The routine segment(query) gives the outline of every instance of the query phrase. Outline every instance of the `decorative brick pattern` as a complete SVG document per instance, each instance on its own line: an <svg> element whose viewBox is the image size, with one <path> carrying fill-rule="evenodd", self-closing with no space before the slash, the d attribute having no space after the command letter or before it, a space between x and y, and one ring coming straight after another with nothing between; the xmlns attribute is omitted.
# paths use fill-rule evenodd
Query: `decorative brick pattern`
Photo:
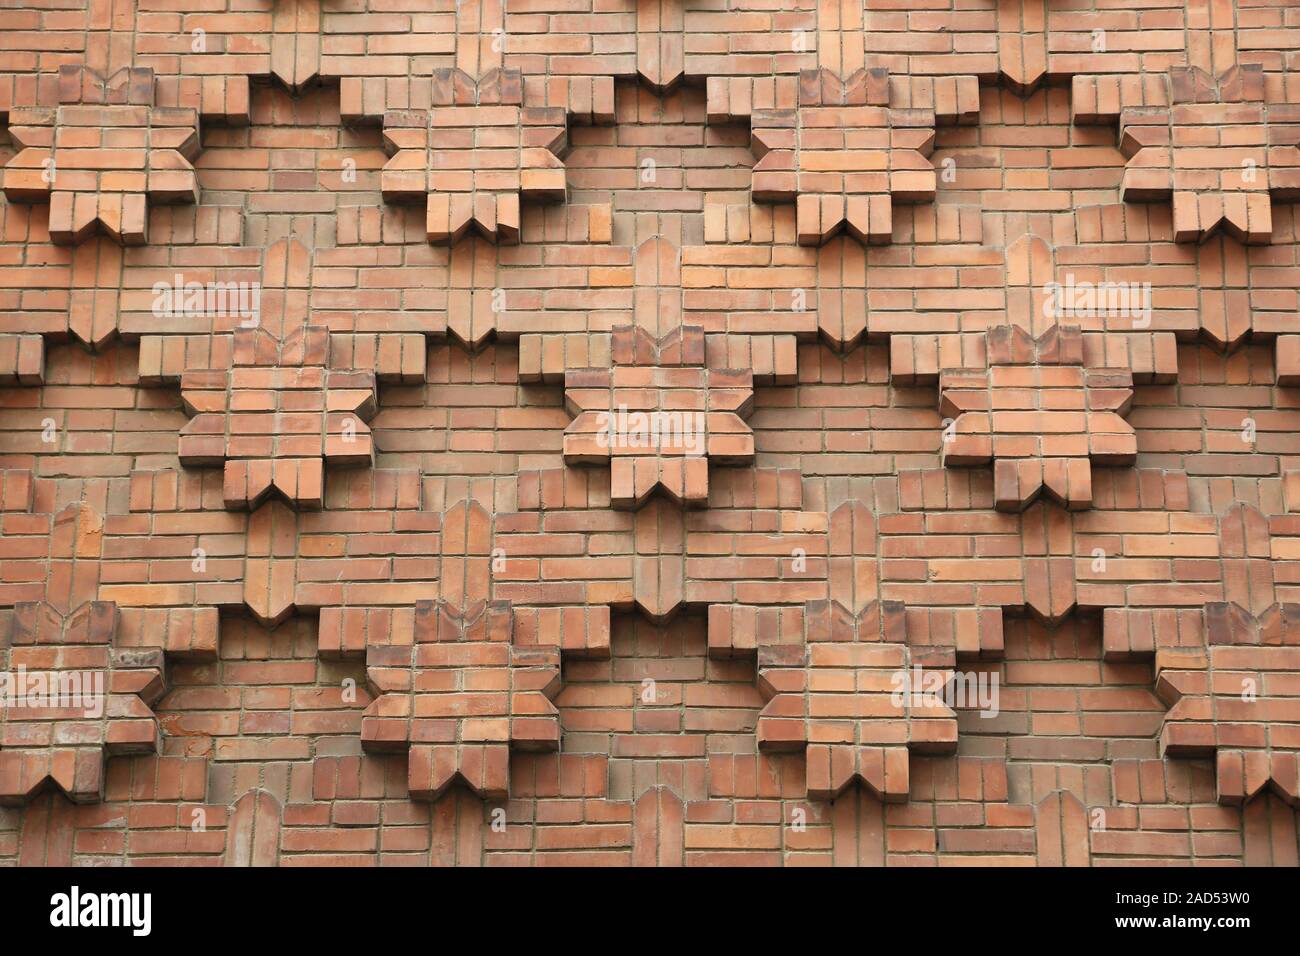
<svg viewBox="0 0 1300 956"><path fill-rule="evenodd" d="M1221 228L1243 243L1271 242L1273 231L1272 199L1300 196L1300 155L1295 146L1300 107L1283 105L1270 108L1264 104L1264 76L1260 64L1236 67L1216 79L1193 67L1170 70L1168 108L1125 107L1120 116L1121 149L1129 159L1122 188L1122 199L1132 202L1172 200L1175 240L1182 242L1200 242Z"/></svg>
<svg viewBox="0 0 1300 956"><path fill-rule="evenodd" d="M323 492L324 464L367 465L372 461L372 445L366 421L374 412L374 375L327 370L328 332L306 329L281 344L266 342L260 329L236 335L236 366L228 371L186 373L181 383L185 400L196 416L181 438L180 459L186 465L225 465L225 499L229 507L256 507L273 489L297 507L320 507Z"/></svg>
<svg viewBox="0 0 1300 956"><path fill-rule="evenodd" d="M49 781L76 803L98 802L103 796L105 759L109 756L158 752L162 734L151 706L163 693L162 650L128 651L112 649L118 611L113 602L89 602L65 617L47 603L25 602L16 605L9 622L6 693L12 695L0 715L0 803L25 803Z"/></svg>
<svg viewBox="0 0 1300 956"><path fill-rule="evenodd" d="M1015 325L990 331L988 345L989 369L980 372L944 371L940 378L941 412L946 418L944 465L981 465L993 460L997 507L1002 510L1020 511L1044 492L1067 508L1087 508L1092 502L1091 464L1114 465L1132 464L1137 452L1135 431L1119 417L1128 409L1132 396L1132 375L1126 370L1096 370L1083 368L1082 335L1077 327L1055 326L1036 340Z"/></svg>
<svg viewBox="0 0 1300 956"><path fill-rule="evenodd" d="M817 0L786 8L648 0L542 7L483 0L424 5L274 0L169 10L76 1L6 10L0 85L0 673L102 686L102 710L0 702L0 865L1300 865L1300 714L1296 707L1300 476L1300 262L1297 258L1300 24L1287 4L1137 0L1127 7L1045 0Z"/></svg>
<svg viewBox="0 0 1300 956"><path fill-rule="evenodd" d="M563 200L565 193L564 167L554 152L565 133L563 109L523 107L523 80L518 72L496 70L476 82L460 71L441 71L434 76L430 111L389 111L384 118L385 139L394 153L380 175L384 197L389 202L425 201L428 240L433 243L455 243L471 227L491 242L516 243L519 237L521 199Z"/></svg>
<svg viewBox="0 0 1300 956"><path fill-rule="evenodd" d="M509 607L492 604L461 612L443 603L418 602L415 611L415 644L369 648L366 672L377 698L368 708L362 722L362 744L373 752L409 747L409 790L413 798L436 799L457 779L485 799L504 800L509 792L510 749L558 750L560 739L559 715L551 700L559 685L559 656L557 648L516 649L512 644L512 621Z"/></svg>
<svg viewBox="0 0 1300 956"><path fill-rule="evenodd" d="M752 84L724 82L711 86L709 112L720 121L748 118L752 127L751 144L758 159L753 171L752 197L755 202L796 202L797 240L802 245L821 245L843 230L863 242L882 243L893 238L893 203L932 201L936 187L936 172L926 157L933 147L936 109L955 112L958 87L953 83L948 104L931 109L890 108L891 86L888 70L873 69L842 79L827 70L802 72L797 83L797 101L784 106L782 88L755 79Z"/></svg>
<svg viewBox="0 0 1300 956"><path fill-rule="evenodd" d="M56 243L74 245L98 230L124 246L145 243L149 203L197 203L198 187L191 161L199 150L198 112L194 109L155 106L154 73L150 68L131 68L105 78L90 69L68 65L60 69L58 108L12 111L9 132L23 148L4 169L4 193L10 202L48 202L50 206L50 237Z"/></svg>
<svg viewBox="0 0 1300 956"><path fill-rule="evenodd" d="M373 445L367 421L375 414L375 371L330 368L334 342L327 327L312 324L302 287L311 270L308 250L295 243L278 243L269 250L264 276L279 279L280 289L266 317L259 308L230 334L231 369L188 370L179 378L183 401L195 417L181 434L179 457L185 465L224 465L224 494L227 507L254 509L274 490L294 507L319 508L323 499L324 463L363 467L373 461ZM371 366L404 369L399 341L392 336L381 336ZM398 346L396 360L384 353L389 343Z"/></svg>
<svg viewBox="0 0 1300 956"><path fill-rule="evenodd" d="M1296 663L1295 605L1275 605L1257 620L1234 604L1211 604L1207 609L1208 636L1211 643L1206 651L1162 651L1157 659L1159 690L1169 706L1161 739L1163 753L1172 756L1214 755L1219 801L1241 805L1270 787L1291 806L1300 805L1300 706L1291 687Z"/></svg>
<svg viewBox="0 0 1300 956"><path fill-rule="evenodd" d="M802 617L802 640L786 643L764 641L758 648L758 681L768 701L758 717L758 744L765 751L805 751L809 798L833 800L858 779L883 801L905 801L909 790L909 747L919 752L950 752L956 745L956 715L944 705L917 701L925 679L919 666L914 665L906 642L907 615L901 602L871 602L856 616L836 601L819 601L795 610L795 627ZM714 628L735 639L737 630L747 630L728 608L710 618L710 645L716 644ZM759 612L766 619L764 630L771 630L772 612Z"/></svg>
<svg viewBox="0 0 1300 956"><path fill-rule="evenodd" d="M624 327L613 330L610 347L615 365L608 370L568 371L565 380L566 401L577 417L565 432L565 461L573 465L610 460L612 505L635 508L658 488L677 502L699 505L707 501L709 463L741 465L753 460L753 436L741 417L751 408L753 375L750 371L706 367L704 329L683 327L657 342L640 328Z"/></svg>

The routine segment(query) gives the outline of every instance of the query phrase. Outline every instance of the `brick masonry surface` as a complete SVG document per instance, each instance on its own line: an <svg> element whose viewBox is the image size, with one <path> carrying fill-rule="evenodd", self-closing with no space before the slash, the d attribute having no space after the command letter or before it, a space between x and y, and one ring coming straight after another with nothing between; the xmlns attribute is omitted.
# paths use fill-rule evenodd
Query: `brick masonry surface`
<svg viewBox="0 0 1300 956"><path fill-rule="evenodd" d="M1300 865L1300 6L1288 0L20 0L0 7L0 687L0 865Z"/></svg>

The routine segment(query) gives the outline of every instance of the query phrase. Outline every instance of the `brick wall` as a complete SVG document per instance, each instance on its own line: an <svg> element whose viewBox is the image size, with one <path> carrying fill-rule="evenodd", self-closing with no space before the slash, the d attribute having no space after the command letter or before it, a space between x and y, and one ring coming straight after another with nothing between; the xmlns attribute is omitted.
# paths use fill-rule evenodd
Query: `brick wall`
<svg viewBox="0 0 1300 956"><path fill-rule="evenodd" d="M0 708L0 863L251 865L1297 864L1300 793L1300 236L1300 10L1285 0L938 0L572 0L213 0L69 0L0 11L0 674L102 680L97 715L51 702ZM959 691L996 687L996 711Z"/></svg>

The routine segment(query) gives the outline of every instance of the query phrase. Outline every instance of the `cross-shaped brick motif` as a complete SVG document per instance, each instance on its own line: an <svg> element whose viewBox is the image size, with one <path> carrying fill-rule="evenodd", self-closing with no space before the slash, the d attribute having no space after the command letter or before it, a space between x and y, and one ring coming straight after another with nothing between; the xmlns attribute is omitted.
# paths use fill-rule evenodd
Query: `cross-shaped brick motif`
<svg viewBox="0 0 1300 956"><path fill-rule="evenodd" d="M119 647L121 612L114 601L97 600L101 576L103 519L88 503L69 504L54 515L49 510L49 483L34 481L29 471L0 471L0 502L4 509L0 550L5 566L5 585L0 596L0 624L0 803L24 803L51 781L75 802L95 802L103 795L104 761L108 755L157 752L162 734L151 706L164 691L163 644L182 641L166 621L154 621L151 646ZM137 613L128 628L137 633L144 623ZM191 619L188 640L195 641L197 629Z"/></svg>
<svg viewBox="0 0 1300 956"><path fill-rule="evenodd" d="M955 714L946 704L945 690L958 657L1000 656L1002 645L1001 609L909 606L898 600L880 598L877 532L874 514L860 501L847 501L834 508L826 522L824 552L817 550L818 571L807 567L808 585L830 596L793 604L791 592L774 587L741 591L747 601L758 595L777 604L715 603L708 610L709 657L716 659L755 657L759 688L768 701L758 720L758 747L769 752L804 752L808 797L821 800L833 800L858 779L885 801L906 801L909 790L909 753L952 753L957 739Z"/></svg>
<svg viewBox="0 0 1300 956"><path fill-rule="evenodd" d="M321 507L326 461L337 466L369 466L375 453L368 423L377 405L377 370L399 380L419 375L425 346L419 335L337 336L313 319L311 301L312 253L299 242L278 241L266 250L263 275L267 288L257 291L257 305L243 321L230 316L214 321L210 336L199 336L209 367L186 361L188 336L150 336L141 348L142 373L161 378L178 375L185 408L194 418L182 429L178 452L183 464L225 467L225 504L232 509L254 509L273 491L296 507ZM230 368L215 367L220 350L229 352ZM346 356L333 354L343 344Z"/></svg>
<svg viewBox="0 0 1300 956"><path fill-rule="evenodd" d="M1243 805L1270 785L1290 805L1300 807L1300 695L1294 674L1300 669L1300 604L1274 604L1257 618L1235 603L1210 603L1205 612L1207 647L1197 650L1167 649L1156 653L1157 691L1169 707L1161 737L1162 752L1169 756L1215 756L1219 802Z"/></svg>
<svg viewBox="0 0 1300 956"><path fill-rule="evenodd" d="M997 506L1000 510L1021 511L1043 492L1069 508L1089 508L1092 500L1092 465L1130 465L1136 458L1136 435L1124 418L1132 398L1132 373L1126 369L1094 369L1083 366L1082 336L1078 327L1057 325L1036 339L1018 326L1000 326L988 332L988 368L981 371L945 370L940 374L941 413L949 422L944 433L943 458L947 466L978 466L993 461Z"/></svg>
<svg viewBox="0 0 1300 956"><path fill-rule="evenodd" d="M523 78L518 71L492 70L477 81L458 69L435 70L430 109L390 110L384 114L384 137L392 156L381 172L381 188L386 201L426 203L427 238L432 243L455 243L472 226L490 242L515 243L519 240L521 199L557 201L565 199L565 168L558 156L566 136L566 117L564 108L523 106Z"/></svg>
<svg viewBox="0 0 1300 956"><path fill-rule="evenodd" d="M142 385L178 384L194 418L179 441L183 462L198 465L227 464L229 508L254 508L272 489L302 507L319 507L324 460L365 465L371 460L371 437L366 423L374 411L376 382L407 384L423 380L426 349L418 321L398 331L371 329L355 316L315 308L317 254L295 238L272 241L263 251L260 278L247 257L240 262L248 271L232 271L228 280L212 269L179 274L164 303L182 313L137 317L130 333L139 335L139 374ZM186 311L189 301L200 302L200 309Z"/></svg>
<svg viewBox="0 0 1300 956"><path fill-rule="evenodd" d="M569 464L611 463L613 504L622 507L637 507L658 487L677 501L699 506L708 498L708 464L744 464L753 460L753 434L742 418L749 413L753 395L753 371L711 368L705 361L705 335L702 327L679 327L659 340L635 325L613 330L611 344L614 365L607 369L568 370L565 377L565 397L574 421L565 431L564 456Z"/></svg>
<svg viewBox="0 0 1300 956"><path fill-rule="evenodd" d="M909 753L951 753L957 745L956 714L941 701L948 674L940 671L929 694L915 653L908 647L906 611L900 601L872 601L857 616L836 601L827 599L784 612L800 642L764 642L757 647L759 688L768 699L758 719L758 746L767 752L805 751L807 790L810 799L832 800L858 779L885 802L906 801L909 790ZM735 625L716 616L710 623L710 643L715 628L731 631ZM767 610L764 631L772 631L771 618L783 612Z"/></svg>
<svg viewBox="0 0 1300 956"><path fill-rule="evenodd" d="M510 749L556 750L560 737L559 714L551 700L560 688L560 656L563 651L608 655L609 613L583 607L525 611L519 629L511 602L491 599L493 562L505 563L504 552L493 552L492 517L477 501L460 501L447 511L441 523L438 599L416 601L411 631L372 629L365 648L368 680L376 697L362 719L362 743L371 752L408 751L409 790L414 798L434 800L456 780L488 800L508 797Z"/></svg>
<svg viewBox="0 0 1300 956"><path fill-rule="evenodd" d="M255 508L273 489L296 507L318 508L323 497L324 465L369 465L373 459L373 442L366 422L375 412L376 391L373 372L328 369L329 330L304 329L278 344L262 330L238 330L235 334L235 368L186 373L182 379L182 396L193 420L181 430L179 453L182 463L192 466L224 465L226 506Z"/></svg>
<svg viewBox="0 0 1300 956"><path fill-rule="evenodd" d="M494 594L519 606L582 603L628 611L636 609L653 622L667 621L684 608L736 603L798 604L826 594L824 558L827 535L825 513L803 510L801 490L795 472L724 470L716 476L709 498L716 506L708 511L684 509L657 497L635 512L609 513L610 487L600 474L554 469L521 477L519 514L498 516L496 541L508 555L526 555L530 560L507 560L505 572L497 578ZM547 570L581 572L585 584L545 577ZM802 553L803 571L791 574L792 553ZM747 561L734 562L732 553L745 554Z"/></svg>
<svg viewBox="0 0 1300 956"><path fill-rule="evenodd" d="M189 107L155 107L154 76L152 68L125 68L106 80L89 68L66 65L59 70L59 107L12 110L10 133L23 148L4 168L4 192L11 202L50 203L49 233L54 243L77 244L99 229L123 245L145 244L150 203L195 203L198 199L197 179L191 161L200 150L198 110Z"/></svg>
<svg viewBox="0 0 1300 956"><path fill-rule="evenodd" d="M1072 548L1077 554L1079 605L1088 609L1104 608L1103 633L1106 658L1116 660L1148 657L1167 651L1202 651L1214 644L1256 644L1254 625L1243 625L1243 620L1263 619L1278 605L1272 553L1272 521L1254 508L1238 502L1219 515L1175 513L1160 524L1160 512L1138 512L1100 518L1103 526L1126 528L1131 532L1120 539L1091 528L1088 513L1076 514ZM1174 559L1185 556L1199 561L1197 576L1171 584L1148 585L1141 580L1126 580L1130 566L1140 573L1143 565L1126 559ZM1105 560L1087 562L1088 549L1104 543Z"/></svg>
<svg viewBox="0 0 1300 956"><path fill-rule="evenodd" d="M1164 720L1161 749L1169 757L1217 755L1218 799L1227 804L1247 802L1270 783L1290 802L1296 801L1297 755L1300 750L1300 700L1291 681L1300 653L1300 607L1279 601L1275 554L1287 553L1294 545L1274 535L1293 532L1288 517L1267 518L1256 509L1238 502L1218 516L1187 512L1186 477L1148 474L1141 479L1146 507L1070 512L1040 501L1015 518L1014 536L1022 540L1023 555L1010 566L989 557L973 562L970 573L954 568L931 571L973 582L988 576L978 587L990 604L1029 611L1052 627L1072 613L1102 614L1103 660L1117 663L1155 658L1156 691L1170 708ZM1189 568L1177 581L1168 581L1167 566ZM997 547L992 538L979 544L990 553ZM771 624L756 630L771 634Z"/></svg>
<svg viewBox="0 0 1300 956"><path fill-rule="evenodd" d="M748 91L752 146L759 159L753 168L752 197L757 202L796 202L797 240L801 245L821 245L844 229L864 243L889 243L893 234L893 202L922 202L934 199L937 184L936 173L927 157L933 148L936 120L935 109L890 107L891 85L887 69L860 70L844 81L828 70L805 70L799 76L797 108L789 108L772 101L770 87L762 101L758 85ZM735 95L728 84L711 88L728 92L710 102L710 115L744 113L726 100Z"/></svg>
<svg viewBox="0 0 1300 956"><path fill-rule="evenodd" d="M409 791L417 799L435 799L457 778L487 800L508 797L510 749L554 750L559 748L560 730L558 712L551 700L560 685L560 651L554 647L518 648L512 642L512 615L508 603L492 602L461 611L446 602L420 601L415 610L415 642L411 645L371 646L367 652L367 675L377 699L367 708L362 725L362 745L372 751L409 750Z"/></svg>
<svg viewBox="0 0 1300 956"><path fill-rule="evenodd" d="M1154 653L1158 693L1169 707L1161 738L1162 752L1171 757L1215 755L1219 802L1242 805L1260 793L1270 784L1289 804L1300 805L1300 699L1293 676L1300 663L1300 605L1278 601L1274 556L1291 548L1291 541L1276 541L1275 530L1292 531L1286 517L1270 519L1252 507L1237 502L1210 524L1205 544L1215 546L1211 587L1190 580L1164 599L1181 598L1180 605L1164 608L1117 607L1105 613L1104 636L1108 657Z"/></svg>
<svg viewBox="0 0 1300 956"><path fill-rule="evenodd" d="M0 649L7 645L6 668L0 675L5 690L0 696L0 804L24 804L49 781L76 803L97 802L103 795L105 758L112 755L158 752L162 733L152 706L164 691L163 651L158 648L116 649L112 646L119 612L114 602L95 601L83 604L66 617L47 602L20 602L7 617L7 633L0 637Z"/></svg>
<svg viewBox="0 0 1300 956"><path fill-rule="evenodd" d="M1135 77L1078 77L1075 81L1074 111L1076 124L1118 119L1120 149L1128 159L1122 185L1122 198L1128 202L1172 202L1174 238L1180 242L1200 242L1222 229L1242 243L1260 244L1272 242L1273 224L1272 202L1300 199L1299 105L1288 103L1267 103L1263 67L1259 64L1238 64L1216 77L1195 66L1170 67L1166 84L1153 89Z"/></svg>

